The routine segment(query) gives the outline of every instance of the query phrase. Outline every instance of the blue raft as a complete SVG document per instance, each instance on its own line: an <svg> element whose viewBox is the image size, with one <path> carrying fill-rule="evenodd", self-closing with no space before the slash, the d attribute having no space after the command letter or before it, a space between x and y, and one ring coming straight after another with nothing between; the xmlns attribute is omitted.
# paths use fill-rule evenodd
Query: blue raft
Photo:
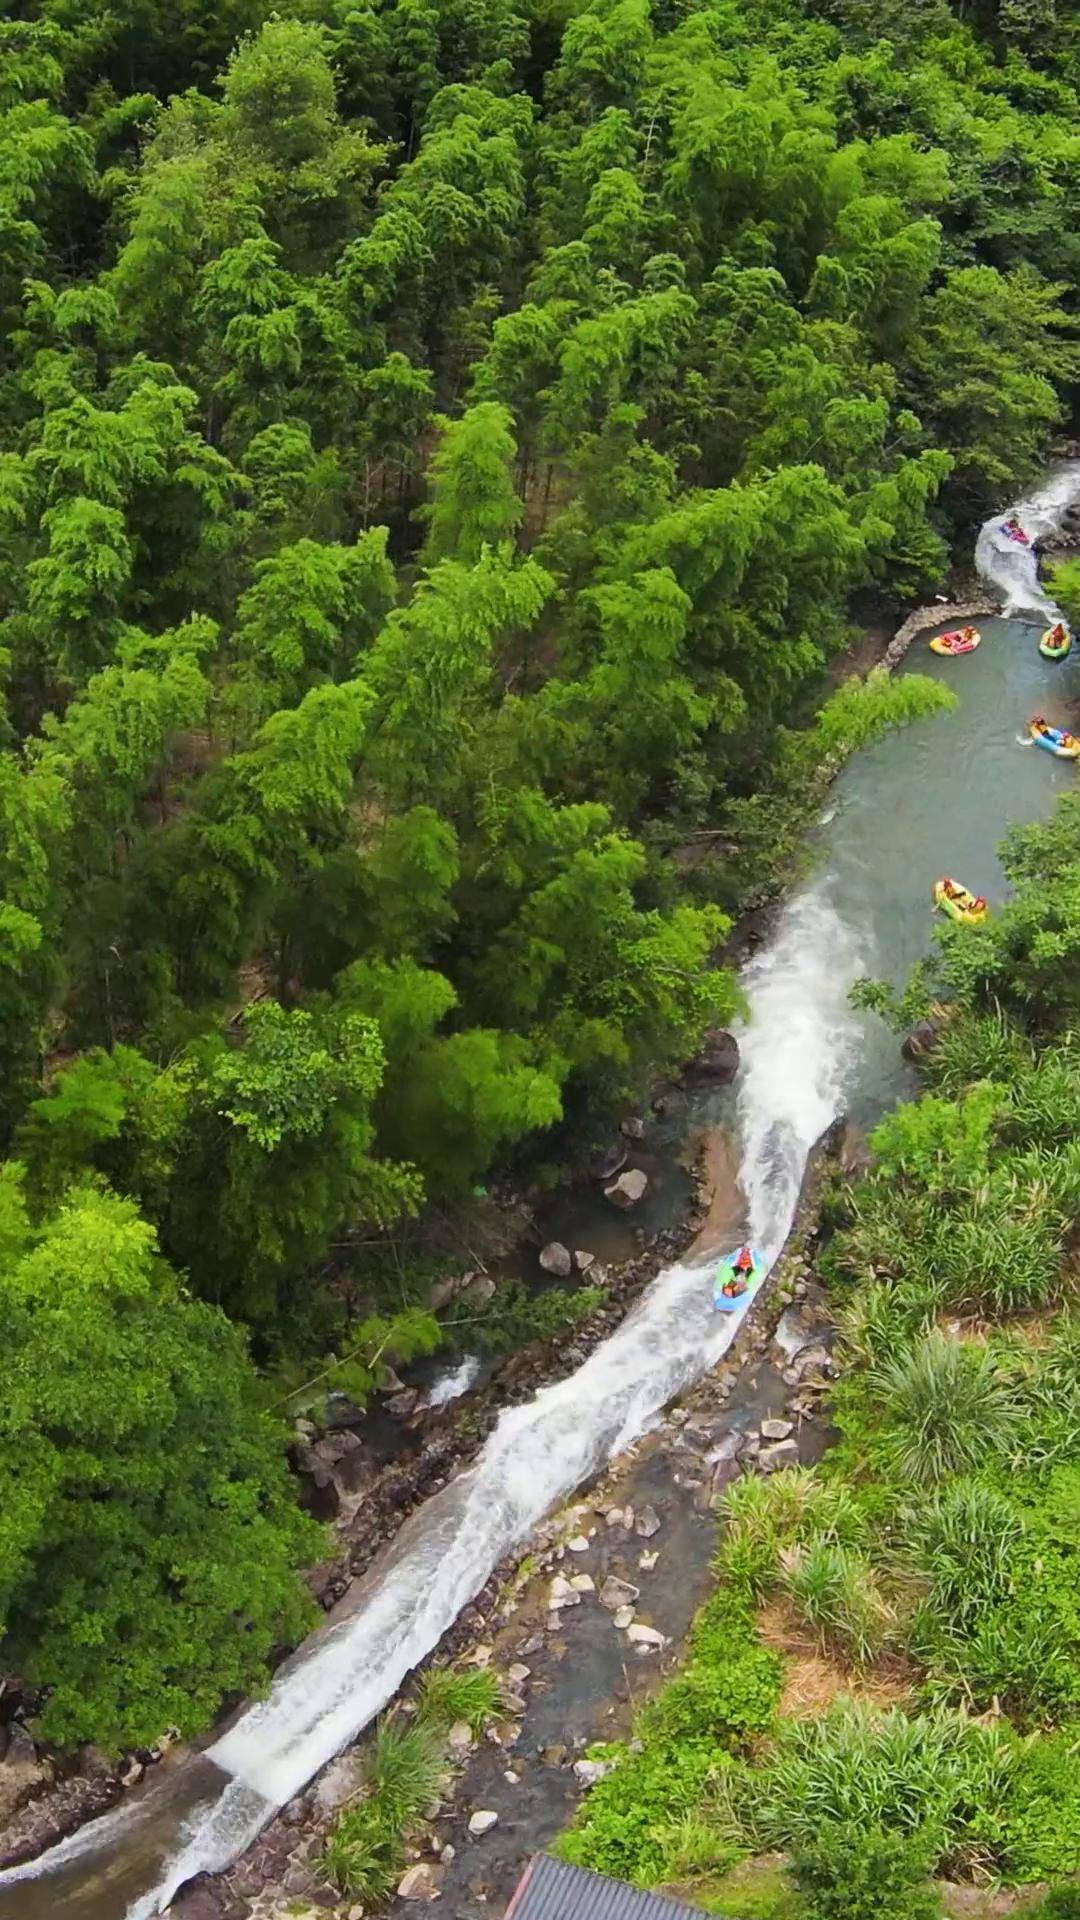
<svg viewBox="0 0 1080 1920"><path fill-rule="evenodd" d="M737 1275L734 1264L740 1249L736 1249L723 1260L715 1272L713 1284L713 1300L716 1310L724 1312L733 1312L744 1307L754 1296L765 1276L765 1263L760 1251L750 1248L753 1266L749 1276L737 1291L724 1291L743 1280L743 1276Z"/></svg>

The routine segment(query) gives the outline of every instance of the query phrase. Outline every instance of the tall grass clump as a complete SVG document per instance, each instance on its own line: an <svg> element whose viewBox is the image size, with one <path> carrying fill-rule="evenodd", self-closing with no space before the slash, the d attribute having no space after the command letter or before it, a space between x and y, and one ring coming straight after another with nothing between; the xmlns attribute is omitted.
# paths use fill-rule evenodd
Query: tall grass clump
<svg viewBox="0 0 1080 1920"><path fill-rule="evenodd" d="M976 1481L958 1480L935 1491L921 1504L908 1510L905 1528L905 1561L926 1589L921 1612L934 1631L961 1635L970 1632L985 1609L997 1605L1010 1591L1012 1556L1024 1533L1018 1510L1002 1492Z"/></svg>
<svg viewBox="0 0 1080 1920"><path fill-rule="evenodd" d="M909 1717L897 1707L882 1713L863 1703L840 1699L821 1719L785 1722L758 1803L746 1812L764 1845L782 1848L806 1846L830 1822L868 1829L877 1827L906 1834L933 1833L942 1853L965 1832L972 1805L1002 1796L1013 1751L1000 1737L954 1713L940 1711Z"/></svg>
<svg viewBox="0 0 1080 1920"><path fill-rule="evenodd" d="M963 1343L935 1330L877 1366L869 1377L870 1390L881 1405L886 1423L881 1438L896 1476L920 1486L932 1486L951 1474L972 1474L990 1455L1006 1453L1018 1440L1021 1408L994 1349Z"/></svg>
<svg viewBox="0 0 1080 1920"><path fill-rule="evenodd" d="M456 1723L465 1722L475 1736L481 1732L486 1721L497 1710L501 1689L497 1675L487 1669L431 1668L422 1678L418 1691L418 1718L422 1724L440 1732L447 1732Z"/></svg>
<svg viewBox="0 0 1080 1920"><path fill-rule="evenodd" d="M858 1550L820 1538L805 1547L795 1546L781 1551L781 1587L792 1602L803 1622L814 1631L824 1649L844 1655L862 1666L880 1653L894 1619L893 1611L881 1593L876 1574Z"/></svg>
<svg viewBox="0 0 1080 1920"><path fill-rule="evenodd" d="M390 1716L381 1720L363 1762L363 1778L358 1794L338 1816L323 1852L322 1865L329 1879L344 1897L376 1905L387 1899L407 1865L406 1845L409 1832L441 1790L444 1760L432 1729L423 1726L401 1727Z"/></svg>
<svg viewBox="0 0 1080 1920"><path fill-rule="evenodd" d="M852 1492L842 1484L823 1481L811 1468L792 1467L765 1478L747 1476L736 1482L725 1494L721 1510L723 1533L715 1564L717 1570L757 1599L763 1598L779 1581L781 1553L787 1548L809 1544L813 1540L845 1547L859 1547L867 1537L867 1522Z"/></svg>

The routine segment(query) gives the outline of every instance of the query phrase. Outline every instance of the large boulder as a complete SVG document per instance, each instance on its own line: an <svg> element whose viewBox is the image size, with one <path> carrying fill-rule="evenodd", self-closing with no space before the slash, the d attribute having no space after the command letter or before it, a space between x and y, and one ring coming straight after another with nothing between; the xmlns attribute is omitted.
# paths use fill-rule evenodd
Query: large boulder
<svg viewBox="0 0 1080 1920"><path fill-rule="evenodd" d="M631 1169L624 1173L613 1183L604 1189L605 1198L614 1205L623 1210L628 1210L638 1204L648 1189L648 1177L641 1169Z"/></svg>
<svg viewBox="0 0 1080 1920"><path fill-rule="evenodd" d="M539 1255L539 1264L544 1271L559 1277L569 1277L573 1264L570 1251L562 1242L552 1241L543 1247Z"/></svg>
<svg viewBox="0 0 1080 1920"><path fill-rule="evenodd" d="M735 1038L728 1030L710 1029L706 1035L700 1053L683 1067L682 1076L684 1083L689 1087L725 1086L735 1079L740 1063L739 1047Z"/></svg>
<svg viewBox="0 0 1080 1920"><path fill-rule="evenodd" d="M940 1036L939 1029L935 1023L929 1020L921 1020L905 1036L901 1044L901 1051L904 1058L909 1061L917 1061L933 1051L937 1046Z"/></svg>
<svg viewBox="0 0 1080 1920"><path fill-rule="evenodd" d="M15 1724L11 1729L4 1758L0 1765L0 1826L4 1825L18 1809L52 1778L51 1767L39 1758L34 1742L22 1726Z"/></svg>

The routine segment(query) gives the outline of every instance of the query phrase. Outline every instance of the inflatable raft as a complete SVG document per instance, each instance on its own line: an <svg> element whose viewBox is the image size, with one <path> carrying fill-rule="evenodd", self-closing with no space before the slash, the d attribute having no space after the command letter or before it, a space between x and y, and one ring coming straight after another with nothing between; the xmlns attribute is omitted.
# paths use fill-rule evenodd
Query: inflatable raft
<svg viewBox="0 0 1080 1920"><path fill-rule="evenodd" d="M929 643L930 649L940 656L959 656L972 652L979 646L982 637L980 631L970 626L960 630L952 630L932 638Z"/></svg>
<svg viewBox="0 0 1080 1920"><path fill-rule="evenodd" d="M736 1249L723 1260L715 1272L713 1284L713 1300L717 1311L732 1312L745 1306L754 1296L765 1276L765 1265L761 1255L756 1249L750 1248L753 1266L748 1277L736 1273L734 1262L740 1249Z"/></svg>
<svg viewBox="0 0 1080 1920"><path fill-rule="evenodd" d="M1019 524L1016 520L1004 520L1002 524L1002 531L1011 539L1017 543L1026 546L1031 546L1031 537Z"/></svg>
<svg viewBox="0 0 1080 1920"><path fill-rule="evenodd" d="M1055 628L1045 630L1039 644L1039 651L1044 658L1051 660L1063 660L1071 650L1072 640L1071 635L1066 628L1063 640L1054 645L1052 638Z"/></svg>
<svg viewBox="0 0 1080 1920"><path fill-rule="evenodd" d="M1044 723L1037 725L1034 721L1029 724L1029 733L1032 740L1039 746L1058 757L1075 760L1080 757L1080 739L1068 732Z"/></svg>
<svg viewBox="0 0 1080 1920"><path fill-rule="evenodd" d="M934 905L958 923L970 926L978 925L985 919L987 911L986 902L973 894L959 883L944 875L935 882L933 890Z"/></svg>

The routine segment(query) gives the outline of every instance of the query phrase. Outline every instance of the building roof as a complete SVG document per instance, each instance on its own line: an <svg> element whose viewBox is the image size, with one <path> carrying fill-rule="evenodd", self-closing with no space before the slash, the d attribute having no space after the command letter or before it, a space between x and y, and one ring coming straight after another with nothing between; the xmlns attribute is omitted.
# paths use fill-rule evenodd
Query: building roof
<svg viewBox="0 0 1080 1920"><path fill-rule="evenodd" d="M688 1920L699 1911L669 1898L645 1892L539 1853L530 1862L506 1911L505 1920Z"/></svg>

